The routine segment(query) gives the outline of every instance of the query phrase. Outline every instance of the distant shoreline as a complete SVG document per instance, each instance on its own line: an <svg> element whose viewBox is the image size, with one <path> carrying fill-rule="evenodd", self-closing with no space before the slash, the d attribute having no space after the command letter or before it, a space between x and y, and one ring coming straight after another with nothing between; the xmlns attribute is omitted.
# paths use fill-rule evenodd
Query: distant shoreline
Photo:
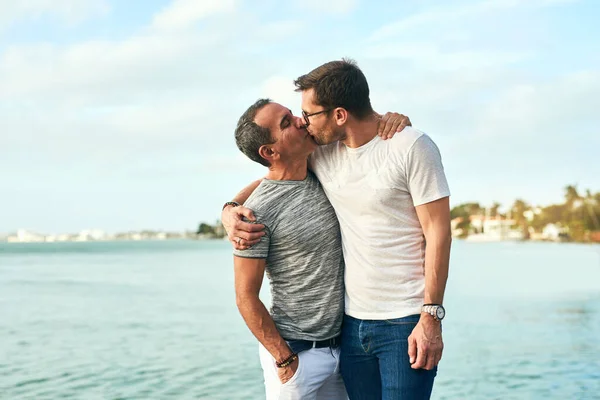
<svg viewBox="0 0 600 400"><path fill-rule="evenodd" d="M165 242L188 241L198 241L203 242L208 241L223 242L227 241L226 237L205 237L187 238L184 237L180 238L173 238L163 239L155 238L133 239L116 239L94 240L41 241L12 241L0 240L0 245L18 245L49 244L83 244L118 243L130 243ZM600 243L596 242L566 241L538 240L505 240L483 241L474 241L463 238L454 237L452 241L458 241L476 245L481 244L504 243L513 243L517 244L530 243L567 244L595 245L599 245Z"/></svg>

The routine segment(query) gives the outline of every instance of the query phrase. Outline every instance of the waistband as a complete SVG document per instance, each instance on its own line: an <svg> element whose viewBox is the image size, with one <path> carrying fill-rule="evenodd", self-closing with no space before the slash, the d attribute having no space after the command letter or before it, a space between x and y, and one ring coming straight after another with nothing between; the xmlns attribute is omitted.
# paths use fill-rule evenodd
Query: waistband
<svg viewBox="0 0 600 400"><path fill-rule="evenodd" d="M324 340L319 341L297 340L286 340L291 349L295 353L299 353L302 351L308 350L312 348L323 348L328 347L335 348L340 346L341 342L341 335L336 336L336 337Z"/></svg>

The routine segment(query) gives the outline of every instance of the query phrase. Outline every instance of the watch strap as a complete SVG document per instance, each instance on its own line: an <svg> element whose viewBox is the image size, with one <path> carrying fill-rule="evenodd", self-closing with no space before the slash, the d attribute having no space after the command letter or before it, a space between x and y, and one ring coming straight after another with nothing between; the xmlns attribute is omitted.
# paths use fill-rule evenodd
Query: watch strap
<svg viewBox="0 0 600 400"><path fill-rule="evenodd" d="M440 320L437 315L437 310L440 308L444 309L443 305L439 304L434 304L430 303L428 304L424 304L421 308L421 312L424 312L430 314L436 321L440 321ZM445 310L444 313L445 315ZM444 314L442 317L443 318Z"/></svg>

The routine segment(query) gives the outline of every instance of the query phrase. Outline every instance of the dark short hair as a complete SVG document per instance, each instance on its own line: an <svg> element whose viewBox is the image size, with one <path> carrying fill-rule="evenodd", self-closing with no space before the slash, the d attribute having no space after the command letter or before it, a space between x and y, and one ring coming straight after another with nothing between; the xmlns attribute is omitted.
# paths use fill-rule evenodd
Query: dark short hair
<svg viewBox="0 0 600 400"><path fill-rule="evenodd" d="M261 146L274 143L275 141L272 137L269 129L258 125L254 121L259 110L271 102L270 99L264 98L258 100L244 112L238 121L235 131L235 136L236 144L240 151L252 160L268 167L271 166L269 162L259 155L259 150Z"/></svg>
<svg viewBox="0 0 600 400"><path fill-rule="evenodd" d="M373 112L369 96L369 88L366 78L353 59L343 59L339 61L332 61L324 64L316 68L307 74L301 76L294 81L297 92L311 89L315 90L315 100L317 104L322 106L326 109L332 109L338 107L342 107L359 119L363 119Z"/></svg>

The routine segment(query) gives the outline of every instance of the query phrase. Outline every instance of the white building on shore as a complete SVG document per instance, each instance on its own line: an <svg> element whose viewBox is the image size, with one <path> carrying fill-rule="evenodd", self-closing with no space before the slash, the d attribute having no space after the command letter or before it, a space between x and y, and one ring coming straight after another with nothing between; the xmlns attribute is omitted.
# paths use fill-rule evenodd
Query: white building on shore
<svg viewBox="0 0 600 400"><path fill-rule="evenodd" d="M467 237L467 241L487 241L520 240L524 238L523 232L520 230L515 228L516 221L511 219L507 219L500 216L492 217L478 215L476 216L471 216L470 220L471 226L475 233L471 234Z"/></svg>
<svg viewBox="0 0 600 400"><path fill-rule="evenodd" d="M7 242L12 243L40 242L45 242L45 235L33 232L28 231L24 229L20 229L13 235L9 235L7 238Z"/></svg>

